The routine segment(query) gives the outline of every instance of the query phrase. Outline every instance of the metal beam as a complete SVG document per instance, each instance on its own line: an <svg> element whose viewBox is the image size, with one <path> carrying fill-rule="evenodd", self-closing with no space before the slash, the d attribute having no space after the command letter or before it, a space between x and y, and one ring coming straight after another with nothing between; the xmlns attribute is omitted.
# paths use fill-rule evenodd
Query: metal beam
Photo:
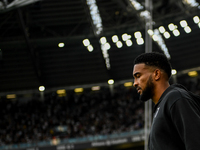
<svg viewBox="0 0 200 150"><path fill-rule="evenodd" d="M42 83L41 76L41 72L39 68L39 62L38 58L37 58L34 50L33 47L30 42L27 31L25 25L23 18L22 13L20 9L17 9L18 19L19 17L19 22L21 26L22 30L24 34L26 45L27 45L30 56L33 66L34 69L37 77L40 83Z"/></svg>

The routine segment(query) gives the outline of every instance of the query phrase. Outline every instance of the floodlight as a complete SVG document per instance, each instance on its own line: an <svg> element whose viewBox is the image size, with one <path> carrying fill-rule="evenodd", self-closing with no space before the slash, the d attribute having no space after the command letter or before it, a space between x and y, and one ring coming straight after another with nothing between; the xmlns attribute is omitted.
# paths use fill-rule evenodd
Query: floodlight
<svg viewBox="0 0 200 150"><path fill-rule="evenodd" d="M107 41L106 37L101 37L100 39L100 43L103 44L105 44Z"/></svg>
<svg viewBox="0 0 200 150"><path fill-rule="evenodd" d="M143 38L137 38L136 41L138 45L140 45L144 44L144 42Z"/></svg>
<svg viewBox="0 0 200 150"><path fill-rule="evenodd" d="M114 84L114 80L113 79L109 79L111 80L108 80L108 83L109 85Z"/></svg>
<svg viewBox="0 0 200 150"><path fill-rule="evenodd" d="M171 22L168 26L169 30L172 31L175 29L175 25L172 23Z"/></svg>
<svg viewBox="0 0 200 150"><path fill-rule="evenodd" d="M119 42L116 42L116 46L119 48L121 48L123 45L121 41L117 41Z"/></svg>
<svg viewBox="0 0 200 150"><path fill-rule="evenodd" d="M88 51L91 52L93 51L93 47L94 46L90 45L88 46L87 47Z"/></svg>
<svg viewBox="0 0 200 150"><path fill-rule="evenodd" d="M135 38L141 38L142 36L141 32L139 31L138 31L134 33Z"/></svg>
<svg viewBox="0 0 200 150"><path fill-rule="evenodd" d="M166 31L164 27L162 26L160 26L159 29L160 33L164 33Z"/></svg>
<svg viewBox="0 0 200 150"><path fill-rule="evenodd" d="M131 45L132 47L132 41L131 40L127 40L126 43L126 45L130 47Z"/></svg>
<svg viewBox="0 0 200 150"><path fill-rule="evenodd" d="M58 46L59 47L61 48L64 47L64 43L59 43Z"/></svg>
<svg viewBox="0 0 200 150"><path fill-rule="evenodd" d="M184 20L180 21L181 28L182 26L183 28L187 26L188 25L186 21Z"/></svg>
<svg viewBox="0 0 200 150"><path fill-rule="evenodd" d="M200 20L198 16L194 16L193 19L193 20L197 25L200 21Z"/></svg>
<svg viewBox="0 0 200 150"><path fill-rule="evenodd" d="M119 40L117 35L113 35L112 37L112 41L115 43Z"/></svg>
<svg viewBox="0 0 200 150"><path fill-rule="evenodd" d="M187 25L184 29L186 33L190 33L191 32L191 28L188 26Z"/></svg>
<svg viewBox="0 0 200 150"><path fill-rule="evenodd" d="M173 31L174 36L179 36L180 34L179 30L176 29L174 30Z"/></svg>
<svg viewBox="0 0 200 150"><path fill-rule="evenodd" d="M165 31L164 34L163 34L166 39L169 39L170 37L170 36L169 32Z"/></svg>
<svg viewBox="0 0 200 150"><path fill-rule="evenodd" d="M88 45L89 47L90 43L89 39L84 39L83 41L83 45L87 47Z"/></svg>

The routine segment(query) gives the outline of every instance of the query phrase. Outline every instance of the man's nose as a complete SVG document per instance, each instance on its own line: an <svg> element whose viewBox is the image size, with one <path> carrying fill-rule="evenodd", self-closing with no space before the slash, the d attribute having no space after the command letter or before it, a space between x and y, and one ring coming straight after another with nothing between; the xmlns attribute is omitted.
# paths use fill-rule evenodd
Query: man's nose
<svg viewBox="0 0 200 150"><path fill-rule="evenodd" d="M137 87L138 83L138 82L135 78L133 85L135 87Z"/></svg>

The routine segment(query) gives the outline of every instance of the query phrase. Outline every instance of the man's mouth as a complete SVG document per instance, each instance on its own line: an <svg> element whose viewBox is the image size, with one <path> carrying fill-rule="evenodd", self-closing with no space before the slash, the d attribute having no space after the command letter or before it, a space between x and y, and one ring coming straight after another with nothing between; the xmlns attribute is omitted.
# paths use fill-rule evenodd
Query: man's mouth
<svg viewBox="0 0 200 150"><path fill-rule="evenodd" d="M140 95L142 91L142 89L141 88L137 88L137 91Z"/></svg>

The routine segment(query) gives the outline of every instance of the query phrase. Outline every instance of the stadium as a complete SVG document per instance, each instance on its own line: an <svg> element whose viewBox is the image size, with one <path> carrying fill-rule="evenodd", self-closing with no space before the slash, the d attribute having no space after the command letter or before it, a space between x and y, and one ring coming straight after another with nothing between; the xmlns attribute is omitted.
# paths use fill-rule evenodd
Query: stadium
<svg viewBox="0 0 200 150"><path fill-rule="evenodd" d="M75 149L84 150L104 149L121 150L131 149L140 150L145 149L145 104L138 100L138 95L133 85L133 61L139 54L150 51L159 52L165 54L171 63L173 70L170 83L180 83L196 94L200 95L200 50L200 0L194 0L70 0L0 0L0 105L1 109L0 130L0 150L71 150Z"/></svg>

